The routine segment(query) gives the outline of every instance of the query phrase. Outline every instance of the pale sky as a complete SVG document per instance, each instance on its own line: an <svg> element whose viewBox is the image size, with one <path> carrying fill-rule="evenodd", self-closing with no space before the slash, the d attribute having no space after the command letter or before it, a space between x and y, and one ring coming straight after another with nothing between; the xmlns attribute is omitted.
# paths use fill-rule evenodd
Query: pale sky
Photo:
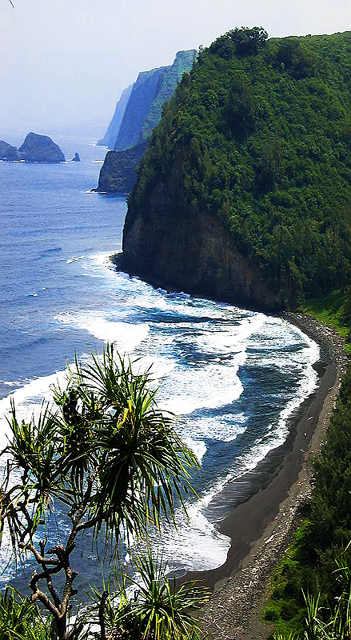
<svg viewBox="0 0 351 640"><path fill-rule="evenodd" d="M136 79L138 72L173 63L176 51L209 45L214 39L232 28L243 26L264 26L270 37L279 36L329 33L351 30L351 0L205 0L81 0L13 0L15 8L6 0L0 0L0 46L1 54L0 77L1 94L0 107L0 139L4 139L4 132L12 129L27 132L31 130L50 135L50 129L57 131L60 127L85 125L90 122L101 128L101 137L108 124L122 90Z"/></svg>

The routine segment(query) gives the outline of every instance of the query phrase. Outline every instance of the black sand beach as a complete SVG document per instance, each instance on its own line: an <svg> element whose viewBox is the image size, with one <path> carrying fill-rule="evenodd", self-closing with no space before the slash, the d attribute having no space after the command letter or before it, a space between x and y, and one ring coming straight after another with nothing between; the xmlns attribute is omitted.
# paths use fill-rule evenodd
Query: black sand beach
<svg viewBox="0 0 351 640"><path fill-rule="evenodd" d="M321 376L318 388L303 405L294 419L287 442L269 455L255 471L257 478L254 495L243 496L244 502L235 507L231 515L221 523L220 531L231 538L231 546L225 563L217 569L202 573L188 573L186 577L204 580L213 590L211 600L200 613L210 640L224 640L265 638L270 630L259 621L259 609L270 572L286 549L297 521L299 511L310 495L310 472L309 459L311 452L317 455L338 394L341 379L347 365L347 359L342 338L332 330L308 317L298 314L285 314L286 320L296 325L317 342L321 348L320 370Z"/></svg>

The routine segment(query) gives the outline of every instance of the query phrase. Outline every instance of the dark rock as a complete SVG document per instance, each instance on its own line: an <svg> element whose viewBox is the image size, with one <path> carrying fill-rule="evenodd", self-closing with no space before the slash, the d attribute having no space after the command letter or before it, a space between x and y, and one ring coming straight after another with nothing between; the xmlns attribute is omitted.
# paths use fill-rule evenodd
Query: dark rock
<svg viewBox="0 0 351 640"><path fill-rule="evenodd" d="M14 161L19 159L17 148L11 145L4 141L0 141L0 159L3 160Z"/></svg>
<svg viewBox="0 0 351 640"><path fill-rule="evenodd" d="M112 192L120 194L126 194L130 192L136 182L137 174L137 169L149 143L145 142L133 148L120 151L111 150L107 154L99 175L98 192Z"/></svg>
<svg viewBox="0 0 351 640"><path fill-rule="evenodd" d="M57 163L65 161L65 157L58 145L54 143L50 137L31 132L27 135L23 144L18 150L19 156L20 158L29 162L36 162Z"/></svg>
<svg viewBox="0 0 351 640"><path fill-rule="evenodd" d="M177 177L177 168L174 164L173 170L148 193L142 204L137 205L131 201L126 217L123 235L123 253L119 265L121 269L140 276L153 284L183 291L253 308L275 311L280 310L284 305L280 295L272 293L265 284L258 269L240 251L233 240L217 218L210 214L190 207Z"/></svg>
<svg viewBox="0 0 351 640"><path fill-rule="evenodd" d="M76 152L73 159L71 160L75 162L80 162L80 157L78 152Z"/></svg>

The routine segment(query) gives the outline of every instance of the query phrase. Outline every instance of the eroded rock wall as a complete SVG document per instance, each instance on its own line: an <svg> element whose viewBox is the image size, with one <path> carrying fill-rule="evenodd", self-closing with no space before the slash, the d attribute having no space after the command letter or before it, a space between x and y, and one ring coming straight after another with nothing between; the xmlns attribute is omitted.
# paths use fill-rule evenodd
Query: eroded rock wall
<svg viewBox="0 0 351 640"><path fill-rule="evenodd" d="M183 291L250 307L274 311L281 309L285 305L280 297L272 293L265 285L258 270L250 264L249 260L241 254L227 231L213 215L199 211L192 213L179 193L176 194L176 185L170 183L157 186L149 196L146 207L128 212L125 225L123 241L123 254L119 261L119 267L159 286L172 287ZM175 207L175 202L184 204Z"/></svg>

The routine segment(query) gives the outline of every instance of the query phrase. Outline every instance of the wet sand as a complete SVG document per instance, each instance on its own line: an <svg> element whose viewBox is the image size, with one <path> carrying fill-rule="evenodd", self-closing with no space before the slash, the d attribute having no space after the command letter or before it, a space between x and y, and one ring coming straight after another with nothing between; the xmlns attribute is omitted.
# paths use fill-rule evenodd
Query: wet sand
<svg viewBox="0 0 351 640"><path fill-rule="evenodd" d="M250 476L248 486L255 485L255 493L246 497L221 524L220 531L232 539L226 562L217 569L202 573L192 572L187 574L186 579L201 579L214 590L210 601L201 612L204 627L210 640L254 640L266 637L270 629L261 623L259 613L270 573L288 546L292 533L296 527L301 509L310 496L310 454L317 454L337 398L342 376L347 366L347 359L342 338L332 330L301 314L285 314L285 319L296 325L317 342L321 347L319 387L302 406L292 422L288 441L269 455L254 472L257 482ZM236 492L234 482L231 491Z"/></svg>

